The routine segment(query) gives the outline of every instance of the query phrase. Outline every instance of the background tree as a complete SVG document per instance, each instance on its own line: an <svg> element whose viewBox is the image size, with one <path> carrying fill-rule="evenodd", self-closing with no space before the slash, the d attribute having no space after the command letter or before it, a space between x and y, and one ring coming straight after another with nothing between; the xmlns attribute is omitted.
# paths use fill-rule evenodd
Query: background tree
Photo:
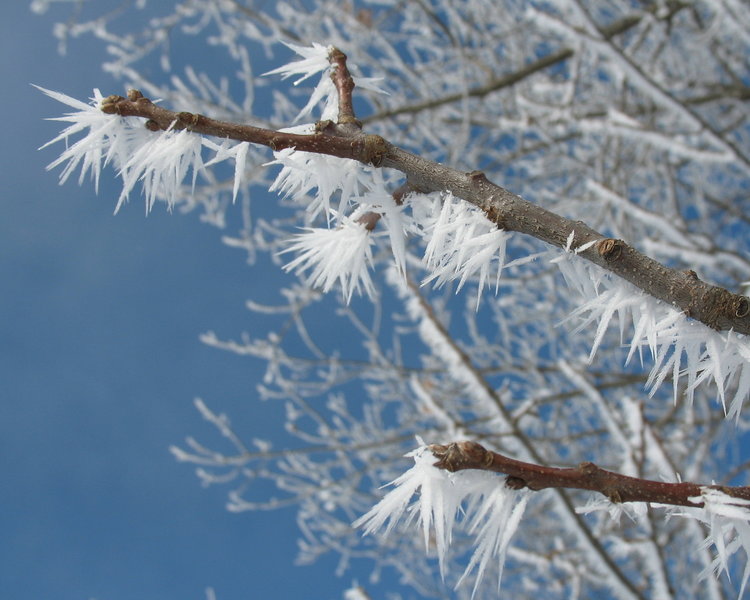
<svg viewBox="0 0 750 600"><path fill-rule="evenodd" d="M749 162L747 109L749 18L740 3L498 3L494 2L286 3L269 7L220 2L180 2L137 32L119 32L116 13L76 18L56 30L62 41L88 31L109 42L108 69L149 98L163 98L156 108L136 95L104 101L108 112L149 117L149 129L133 124L122 147L109 146L127 192L142 180L149 209L161 199L222 227L233 210L242 215L242 226L223 240L246 251L250 262L271 259L298 277L279 291L279 305L248 304L268 332L226 341L208 333L204 342L268 362L259 394L286 402L288 443L277 447L232 427L201 402L197 408L227 438L226 448L208 449L191 439L174 453L180 460L196 463L203 482L230 485L230 507L236 511L296 504L302 538L300 558L306 562L332 550L348 560L372 559L375 571L391 567L420 595L449 597L471 555L475 534L456 531L447 550L439 533L425 541L419 534L362 537L350 524L380 499L381 487L409 467L401 456L415 445L414 434L433 444L473 440L508 457L539 466L572 467L586 461L634 478L746 485L741 445L747 421L741 408L750 385L745 337L747 310L737 293L748 278L746 215ZM610 511L582 510L592 494L556 488L525 496L525 515L507 552L503 587L522 596L721 597L734 595L745 578L702 577L748 546L747 517L737 505L725 510L708 495L681 511L698 519L665 518L665 510L639 503L627 519L612 518L625 504L603 504ZM340 140L362 142L368 167L290 151L303 142L280 133L266 140L283 170L263 167L272 159L264 147L202 139L181 129L211 134L213 123L198 115L275 131L301 120L320 123L296 133L328 135L326 153ZM313 100L254 71L254 57L281 53L280 41L291 45L307 59L277 73L319 81ZM173 65L170 43L185 35L226 49L228 62L205 73ZM399 169L409 161L392 146L368 147L359 126L369 135L459 171L412 165L407 186ZM98 176L95 146L69 146L65 177L80 160ZM550 221L488 184L478 173L569 221ZM97 107L78 106L72 126L115 123ZM252 201L254 184L282 192L278 204L269 208ZM329 79L328 64L339 77L347 65L355 75L354 105L343 82ZM609 274L618 271L641 289L678 305L691 319ZM648 269L632 248L685 273ZM151 148L158 134L169 148L137 158L132 148ZM471 570L456 593L469 596L478 574ZM154 55L171 77L148 75ZM324 46L310 47L313 41L343 49L348 63ZM492 221L457 197L478 203ZM615 502L624 496L595 486ZM437 574L436 547L447 583ZM485 576L503 565L487 561ZM516 473L515 487L532 485ZM729 292L701 287L703 279Z"/></svg>

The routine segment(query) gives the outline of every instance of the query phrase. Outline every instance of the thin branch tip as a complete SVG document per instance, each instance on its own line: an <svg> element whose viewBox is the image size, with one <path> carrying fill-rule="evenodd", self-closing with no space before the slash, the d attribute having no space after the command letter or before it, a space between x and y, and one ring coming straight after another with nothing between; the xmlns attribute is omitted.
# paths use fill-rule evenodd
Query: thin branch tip
<svg viewBox="0 0 750 600"><path fill-rule="evenodd" d="M339 107L338 120L338 125L352 125L358 132L362 127L362 123L356 117L353 106L353 92L355 85L354 80L347 66L347 56L338 48L332 47L329 53L329 61L333 67L330 76L337 90Z"/></svg>

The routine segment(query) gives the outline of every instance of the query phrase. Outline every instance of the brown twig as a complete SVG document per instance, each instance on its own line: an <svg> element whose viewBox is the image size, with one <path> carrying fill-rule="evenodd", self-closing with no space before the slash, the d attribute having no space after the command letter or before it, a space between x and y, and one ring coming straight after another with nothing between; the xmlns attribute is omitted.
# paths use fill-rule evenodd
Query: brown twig
<svg viewBox="0 0 750 600"><path fill-rule="evenodd" d="M630 502L642 502L695 507L703 507L703 502L690 499L700 497L703 489L708 488L718 490L732 497L750 501L750 487L735 487L712 485L701 485L689 482L671 483L636 478L603 469L590 462L584 462L573 468L559 468L542 466L515 460L488 450L476 442L465 441L443 445L430 445L429 449L438 460L434 465L452 472L467 469L478 469L506 474L506 483L515 489L527 488L536 491L549 488L561 488L587 490L599 492L615 503Z"/></svg>
<svg viewBox="0 0 750 600"><path fill-rule="evenodd" d="M356 119L353 106L353 91L355 84L347 66L347 56L340 50L334 47L329 54L329 62L336 67L331 71L331 78L338 92L338 100L339 108L338 125L351 124L355 125L357 130L361 130L361 122Z"/></svg>
<svg viewBox="0 0 750 600"><path fill-rule="evenodd" d="M101 104L101 109L104 113L146 118L146 128L155 131L173 129L186 129L200 134L263 145L275 150L294 148L298 150L352 159L367 164L379 166L385 153L386 143L383 137L361 133L357 135L344 135L338 131L335 125L328 122L320 123L316 133L309 135L295 134L212 119L200 114L188 112L175 112L155 104L138 90L129 90L127 98L115 95L105 98Z"/></svg>

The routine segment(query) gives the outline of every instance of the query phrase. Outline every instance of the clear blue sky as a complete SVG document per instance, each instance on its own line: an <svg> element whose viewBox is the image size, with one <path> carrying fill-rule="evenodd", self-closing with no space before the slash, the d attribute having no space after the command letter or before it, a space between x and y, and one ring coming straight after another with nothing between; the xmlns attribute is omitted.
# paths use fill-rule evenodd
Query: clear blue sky
<svg viewBox="0 0 750 600"><path fill-rule="evenodd" d="M199 395L214 409L229 413L249 435L266 436L281 424L282 407L257 403L254 390L262 365L206 347L199 342L198 335L210 329L231 338L250 326L244 300L256 296L258 276L246 266L242 252L221 245L219 231L198 222L197 216L168 215L162 207L146 218L141 200L136 198L116 217L112 213L119 188L110 175L96 197L92 184L57 186L57 173L44 172L57 150L37 151L60 127L41 118L60 115L64 108L29 86L31 82L84 99L98 86L105 95L123 90L99 70L99 45L82 39L73 43L66 58L56 54L51 32L53 18L32 16L25 1L8 2L0 23L4 116L1 152L2 185L0 229L0 457L0 599L104 600L203 599L205 587L213 586L219 600L246 598L339 599L357 573L336 578L333 557L312 567L293 567L297 534L293 512L231 514L224 510L226 489L201 489L191 466L175 463L167 448L191 435L211 442L211 428L200 419L191 402Z"/></svg>

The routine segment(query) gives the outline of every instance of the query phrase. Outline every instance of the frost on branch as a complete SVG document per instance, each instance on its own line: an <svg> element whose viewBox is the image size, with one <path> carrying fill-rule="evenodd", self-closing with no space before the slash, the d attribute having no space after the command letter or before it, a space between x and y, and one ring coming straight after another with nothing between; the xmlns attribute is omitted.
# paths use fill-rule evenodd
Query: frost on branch
<svg viewBox="0 0 750 600"><path fill-rule="evenodd" d="M457 587L477 568L473 594L479 589L486 567L494 560L498 566L498 586L510 541L522 517L528 498L528 492L511 490L496 474L480 471L466 470L452 473L434 466L436 459L428 447L424 445L406 455L414 457L415 465L391 483L395 487L367 513L353 523L355 527L362 527L367 535L384 529L384 535L389 534L402 520L407 527L416 519L421 528L426 552L434 542L442 576L445 577L445 564L454 528L460 527L475 537L475 549ZM418 499L411 503L412 497L418 493Z"/></svg>
<svg viewBox="0 0 750 600"><path fill-rule="evenodd" d="M708 534L703 544L705 548L713 548L715 555L714 562L698 575L702 579L724 572L729 578L730 574L730 559L741 549L744 554L744 567L741 587L738 598L743 596L750 574L750 501L730 496L716 489L704 488L701 495L691 500L705 504L702 508L686 508L674 511L674 515L697 520L707 527Z"/></svg>
<svg viewBox="0 0 750 600"><path fill-rule="evenodd" d="M372 246L375 241L374 227L376 220L382 220L388 235L394 260L399 271L404 274L406 257L405 240L407 225L401 209L394 201L381 172L351 160L286 149L275 153L276 160L268 164L282 164L282 168L270 188L307 204L307 221L313 221L320 213L324 214L327 228L307 227L305 231L292 237L283 253L293 252L299 255L286 265L284 269L302 275L309 286L329 292L338 281L347 304L351 299L353 292L362 290L371 298L374 290L369 270L373 265ZM339 194L339 210L331 208L331 199L335 194ZM315 197L311 200L308 195L315 189Z"/></svg>
<svg viewBox="0 0 750 600"><path fill-rule="evenodd" d="M97 190L102 166L112 162L116 168L120 168L128 161L130 146L128 136L124 134L122 122L103 113L99 107L103 99L100 91L95 88L89 105L62 93L35 86L46 95L77 110L62 117L53 118L49 120L72 123L58 135L40 148L45 148L59 141L65 141L66 148L59 157L47 166L48 170L65 165L60 176L60 184L64 183L80 164L79 184L83 184L86 174L90 171ZM68 146L68 138L85 131L85 136Z"/></svg>
<svg viewBox="0 0 750 600"><path fill-rule="evenodd" d="M374 288L368 269L372 264L371 239L365 224L357 221L356 214L354 218L343 216L337 228L307 228L304 232L293 237L289 246L282 252L295 252L297 257L284 266L285 270L303 275L310 286L328 292L336 283L340 284L344 298L348 304L354 291L358 292L362 289L371 297L374 293Z"/></svg>
<svg viewBox="0 0 750 600"><path fill-rule="evenodd" d="M290 44L285 44L303 58L297 61L293 61L279 68L269 71L265 75L279 74L285 79L293 75L302 75L294 82L295 86L316 74L322 72L321 78L313 91L307 104L299 113L295 120L299 120L310 115L314 107L323 100L324 106L321 119L335 119L338 112L338 97L333 83L328 75L331 67L328 56L333 47L322 45L314 42L311 47L307 47Z"/></svg>
<svg viewBox="0 0 750 600"><path fill-rule="evenodd" d="M298 114L295 120L299 120L310 115L314 107L319 104L323 105L320 120L336 120L338 113L339 107L337 90L329 75L336 66L330 62L330 55L334 48L314 42L310 47L301 46L289 43L284 44L304 58L300 60L292 61L283 66L265 73L265 75L281 75L283 80L296 74L302 76L293 82L295 86L318 73L322 73L318 83L312 92L307 103ZM381 93L386 92L378 86L379 78L354 77L354 82L358 87ZM347 64L349 70L357 70L352 64Z"/></svg>
<svg viewBox="0 0 750 600"><path fill-rule="evenodd" d="M352 160L299 151L291 148L274 152L275 160L266 164L271 165L277 164L283 166L268 191L277 192L288 198L305 202L308 222L312 222L317 217L322 214L330 221L331 217L331 199L338 193L340 200L336 210L340 213L345 213L354 197L359 194L361 188L371 176L361 165ZM294 132L303 133L310 133L311 125L299 128L295 128ZM309 197L314 190L314 198Z"/></svg>
<svg viewBox="0 0 750 600"><path fill-rule="evenodd" d="M233 144L227 141L219 145L208 139L184 129L178 130L172 128L159 132L148 131L141 118L111 115L102 111L100 106L108 101L96 89L89 105L61 93L39 88L46 95L78 110L55 120L72 123L42 148L63 140L67 147L57 159L48 165L48 170L64 164L59 183L64 183L80 164L79 185L90 171L97 190L102 167L112 164L122 180L123 188L118 199L115 212L119 210L135 187L140 183L144 194L147 212L153 208L157 200L165 200L170 208L181 198L183 181L191 174L191 188L194 192L197 174L204 171L207 166L232 158L235 164L233 196L236 196L243 181L249 147L245 141ZM216 153L207 163L203 156L204 146ZM69 137L84 134L76 141L68 146Z"/></svg>
<svg viewBox="0 0 750 600"><path fill-rule="evenodd" d="M197 175L204 167L202 155L202 137L186 130L178 130L169 129L159 134L152 136L138 147L122 168L120 173L123 180L123 188L116 209L118 210L139 181L142 185L146 203L147 212L152 209L157 199L165 199L170 207L174 205L178 199L181 184L191 170L192 172L192 189L194 189Z"/></svg>
<svg viewBox="0 0 750 600"><path fill-rule="evenodd" d="M617 317L621 343L630 346L625 362L626 366L637 354L643 364L643 350L647 348L654 362L646 384L652 396L665 380L672 379L675 403L681 390L680 384L686 377L687 383L683 393L691 403L696 389L703 382L712 382L716 386L717 396L727 416L739 419L741 408L750 391L750 341L746 336L729 331L716 331L697 321L688 318L684 313L644 293L631 284L576 256L583 248L571 250L574 240L571 232L566 252L552 259L561 271L568 286L583 302L565 320L578 321L573 333L578 333L590 325L597 324L588 362L593 360L613 319Z"/></svg>
<svg viewBox="0 0 750 600"><path fill-rule="evenodd" d="M424 261L430 273L424 280L425 284L433 281L439 287L450 281L459 280L456 292L460 291L470 276L478 275L477 298L477 308L484 287L488 282L492 262L496 263L495 270L495 289L498 289L500 276L505 259L505 252L508 233L492 224L480 210L448 193L439 195L430 207L432 214L422 214L414 220L421 224L427 244L424 257Z"/></svg>

